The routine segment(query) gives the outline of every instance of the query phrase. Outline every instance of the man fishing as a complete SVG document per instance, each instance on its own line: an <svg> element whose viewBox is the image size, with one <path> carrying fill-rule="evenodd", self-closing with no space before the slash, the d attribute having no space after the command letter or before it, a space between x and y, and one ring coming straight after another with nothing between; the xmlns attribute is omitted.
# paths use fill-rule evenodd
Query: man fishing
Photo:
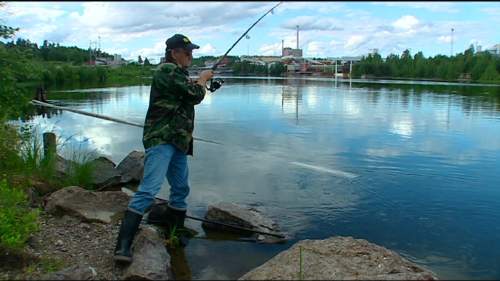
<svg viewBox="0 0 500 281"><path fill-rule="evenodd" d="M194 106L204 100L206 83L213 77L213 70L206 70L201 72L198 79L194 81L190 79L187 69L192 64L192 51L200 47L192 43L185 35L176 34L166 40L166 62L154 74L151 87L149 106L146 116L143 134L143 144L145 148L144 174L138 190L130 201L121 224L114 255L115 261L132 262L131 245L136 234L144 214L152 205L166 177L170 186L169 201L165 212L162 212L155 222L171 229L175 227L178 230L183 228L187 208L186 199L189 193L187 155L193 155L193 135L195 111Z"/></svg>

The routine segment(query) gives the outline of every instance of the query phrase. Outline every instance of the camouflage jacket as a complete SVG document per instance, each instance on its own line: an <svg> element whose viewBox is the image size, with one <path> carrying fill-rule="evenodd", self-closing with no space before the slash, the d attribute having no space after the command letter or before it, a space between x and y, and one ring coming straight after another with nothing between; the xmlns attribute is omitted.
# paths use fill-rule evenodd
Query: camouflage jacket
<svg viewBox="0 0 500 281"><path fill-rule="evenodd" d="M143 142L145 149L161 144L172 144L185 153L193 156L193 140L194 120L195 116L194 105L199 104L203 99L205 95L205 88L189 78L188 72L175 64L171 63L164 63L154 74L151 87L149 105L146 116L143 134Z"/></svg>

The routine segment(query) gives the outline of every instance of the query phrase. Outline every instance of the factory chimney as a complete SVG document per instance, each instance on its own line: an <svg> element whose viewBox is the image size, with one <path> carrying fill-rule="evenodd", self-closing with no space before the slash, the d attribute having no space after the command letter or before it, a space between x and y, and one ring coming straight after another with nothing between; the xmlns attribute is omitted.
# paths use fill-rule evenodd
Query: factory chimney
<svg viewBox="0 0 500 281"><path fill-rule="evenodd" d="M296 26L297 30L297 45L296 49L299 49L299 25Z"/></svg>

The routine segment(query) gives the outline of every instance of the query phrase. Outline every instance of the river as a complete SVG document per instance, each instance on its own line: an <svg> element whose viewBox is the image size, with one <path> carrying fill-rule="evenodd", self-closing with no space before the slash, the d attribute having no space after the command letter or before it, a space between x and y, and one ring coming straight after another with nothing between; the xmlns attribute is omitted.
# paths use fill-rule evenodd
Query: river
<svg viewBox="0 0 500 281"><path fill-rule="evenodd" d="M443 83L413 83L393 81L336 81L332 79L297 78L272 79L247 77L243 78L228 78L221 89L208 95L196 108L195 136L220 142L224 145L195 142L194 157L189 157L191 192L188 201L190 215L202 217L210 203L225 201L256 206L278 222L283 230L293 236L289 243L277 245L257 244L204 238L204 234L197 221L187 221L188 225L200 231L200 239L193 239L185 250L187 265L193 279L235 279L302 239L322 239L336 235L362 238L395 251L412 261L432 270L442 279L500 279L500 91L498 87ZM30 122L39 125L42 131L54 131L70 147L94 151L119 163L131 150L142 150L142 129L68 112L37 115ZM50 93L49 99L58 104L143 124L149 100L149 85L132 86L80 89ZM168 189L164 188L159 197L168 198Z"/></svg>

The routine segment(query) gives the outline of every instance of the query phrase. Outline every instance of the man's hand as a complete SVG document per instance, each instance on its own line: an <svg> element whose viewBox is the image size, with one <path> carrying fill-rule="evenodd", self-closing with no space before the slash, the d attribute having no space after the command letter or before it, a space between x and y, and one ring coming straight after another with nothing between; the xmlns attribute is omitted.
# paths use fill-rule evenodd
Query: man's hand
<svg viewBox="0 0 500 281"><path fill-rule="evenodd" d="M212 79L213 75L214 75L213 70L205 70L201 72L197 81L197 83L205 87L206 84L208 80Z"/></svg>

